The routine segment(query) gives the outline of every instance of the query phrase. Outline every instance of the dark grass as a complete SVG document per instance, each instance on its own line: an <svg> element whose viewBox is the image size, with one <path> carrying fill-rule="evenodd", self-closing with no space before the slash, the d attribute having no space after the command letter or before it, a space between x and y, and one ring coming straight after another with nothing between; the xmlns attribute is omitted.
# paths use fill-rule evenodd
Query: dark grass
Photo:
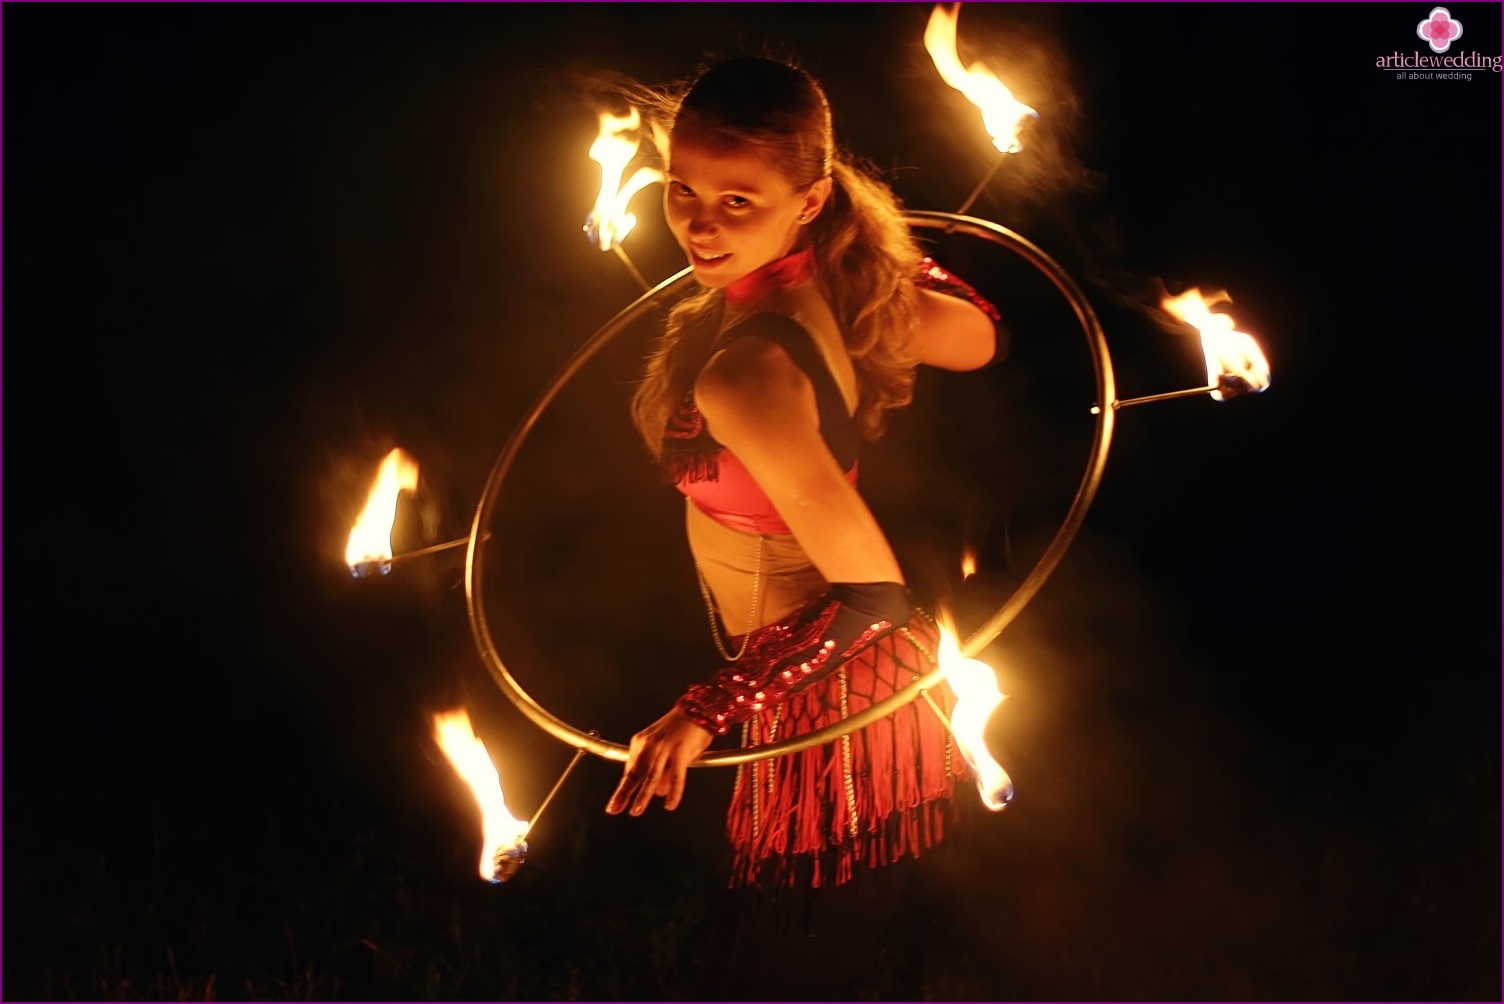
<svg viewBox="0 0 1504 1004"><path fill-rule="evenodd" d="M58 833L42 858L11 858L7 869L6 996L10 999L69 1000L295 999L590 999L630 986L634 995L669 999L683 994L677 977L683 932L699 920L700 900L688 887L699 873L671 871L647 848L619 875L601 873L624 865L601 858L571 859L567 848L543 844L512 882L492 887L474 872L479 842L477 819L443 777L434 772L437 804L410 804L403 813L359 796L359 784L341 791L291 783L280 793L241 799L236 820L206 807L203 820L113 818L114 838L90 840ZM641 868L655 877L632 883L629 872Z"/></svg>
<svg viewBox="0 0 1504 1004"><path fill-rule="evenodd" d="M693 1000L706 914L716 902L712 872L640 847L630 858L570 859L546 844L510 883L492 888L473 876L468 834L444 820L374 824L337 807L291 834L261 823L208 847L189 849L166 843L151 870L118 858L129 846L80 852L70 878L8 868L5 997L22 1000ZM1433 816L1392 842L1356 844L1345 834L1262 832L1259 849L1166 864L1147 849L1134 875L1105 874L1114 864L1071 853L1071 838L1037 842L1008 828L1027 829L1031 820L972 819L988 831L933 859L907 899L900 922L875 957L859 961L846 1000L1485 1000L1497 997L1497 922L1488 916L1493 884L1459 864L1456 824ZM341 854L310 840L304 828L322 823L339 836Z"/></svg>

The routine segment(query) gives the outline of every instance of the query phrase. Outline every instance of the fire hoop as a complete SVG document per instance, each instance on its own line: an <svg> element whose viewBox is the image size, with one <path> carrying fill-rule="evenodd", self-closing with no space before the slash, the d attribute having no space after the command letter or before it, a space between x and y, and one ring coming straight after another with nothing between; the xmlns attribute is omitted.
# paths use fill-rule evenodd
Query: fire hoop
<svg viewBox="0 0 1504 1004"><path fill-rule="evenodd" d="M568 381L608 342L659 303L692 274L688 266L651 289L611 319L577 350L514 430L494 464L479 501L466 548L465 591L469 622L478 652L501 691L538 727L574 748L620 762L628 760L628 748L572 726L538 704L513 678L495 647L482 603L484 567L482 542L495 535L486 529L511 467L537 421ZM1109 350L1099 321L1084 294L1059 264L1030 241L998 224L972 217L942 212L909 211L904 217L911 229L939 229L982 239L1014 251L1047 277L1071 305L1088 343L1094 369L1097 401L1110 403L1117 400ZM1085 471L1064 521L1031 571L991 617L961 644L962 654L972 658L994 640L1036 594L1059 563L1077 533L1097 492L1110 448L1116 408L1103 406L1096 413L1095 431ZM944 677L939 666L887 698L826 727L798 737L741 749L707 751L691 765L697 767L738 765L818 746L882 718L911 702Z"/></svg>

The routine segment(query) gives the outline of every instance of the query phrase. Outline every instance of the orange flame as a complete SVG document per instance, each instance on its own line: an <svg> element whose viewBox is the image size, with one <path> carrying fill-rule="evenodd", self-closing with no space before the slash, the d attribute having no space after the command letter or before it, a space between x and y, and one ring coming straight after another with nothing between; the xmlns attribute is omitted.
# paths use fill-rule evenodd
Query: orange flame
<svg viewBox="0 0 1504 1004"><path fill-rule="evenodd" d="M389 569L389 563L393 555L391 537L399 494L403 491L416 492L418 481L418 466L415 460L400 448L393 448L382 462L365 506L350 533L345 554L346 563L356 575L362 566L376 562L384 573Z"/></svg>
<svg viewBox="0 0 1504 1004"><path fill-rule="evenodd" d="M938 656L941 670L958 700L950 715L950 725L957 747L973 771L979 796L989 810L1000 811L1012 801L1016 790L1007 772L993 759L985 740L985 730L990 715L1006 697L999 690L995 674L986 663L965 657L961 652L954 632L947 624L941 626Z"/></svg>
<svg viewBox="0 0 1504 1004"><path fill-rule="evenodd" d="M1213 312L1211 308L1233 302L1226 291L1218 291L1205 299L1198 288L1193 288L1178 296L1162 298L1162 307L1173 316L1197 329L1200 334L1206 362L1209 383L1220 387L1209 392L1212 398L1219 401L1226 399L1222 389L1227 389L1233 396L1244 391L1261 392L1270 385L1270 367L1257 342L1251 335L1235 330L1235 322L1227 313Z"/></svg>
<svg viewBox="0 0 1504 1004"><path fill-rule="evenodd" d="M987 68L980 63L964 68L957 53L957 25L961 3L935 4L924 35L924 44L944 82L961 92L981 110L984 125L992 139L995 147L1000 153L1016 153L1023 148L1016 134L1025 118L1037 118L1038 114L1033 108L1016 100L1010 90Z"/></svg>
<svg viewBox="0 0 1504 1004"><path fill-rule="evenodd" d="M594 206L585 223L584 230L593 242L603 251L618 247L636 225L636 217L628 211L628 203L637 192L648 185L663 180L662 172L645 166L639 168L623 186L621 179L626 167L637 154L641 140L641 119L637 108L632 108L626 117L601 112L599 133L589 150L589 157L601 166L601 185Z"/></svg>
<svg viewBox="0 0 1504 1004"><path fill-rule="evenodd" d="M963 580L964 581L975 575L978 569L976 550L967 545L963 550L961 565Z"/></svg>
<svg viewBox="0 0 1504 1004"><path fill-rule="evenodd" d="M468 785L482 813L482 847L478 870L481 877L492 882L498 881L499 862L510 852L526 851L527 821L516 818L507 810L498 773L484 746L474 732L467 712L463 709L434 714L433 719L435 741L458 774Z"/></svg>

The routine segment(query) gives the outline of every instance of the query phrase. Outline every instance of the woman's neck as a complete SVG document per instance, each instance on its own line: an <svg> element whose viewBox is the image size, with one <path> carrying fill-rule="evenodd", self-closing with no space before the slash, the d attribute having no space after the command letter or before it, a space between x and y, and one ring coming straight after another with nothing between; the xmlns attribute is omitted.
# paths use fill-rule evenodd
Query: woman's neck
<svg viewBox="0 0 1504 1004"><path fill-rule="evenodd" d="M806 281L813 275L814 269L813 249L807 247L792 252L757 269L727 286L724 291L728 304L735 308L742 308L756 302L772 292L790 287Z"/></svg>

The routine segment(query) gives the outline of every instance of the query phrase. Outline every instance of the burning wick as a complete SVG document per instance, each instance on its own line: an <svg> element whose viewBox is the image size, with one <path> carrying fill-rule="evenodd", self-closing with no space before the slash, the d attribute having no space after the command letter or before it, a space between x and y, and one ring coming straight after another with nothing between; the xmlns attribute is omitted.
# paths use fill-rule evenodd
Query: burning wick
<svg viewBox="0 0 1504 1004"><path fill-rule="evenodd" d="M1038 111L1016 100L1011 91L990 70L980 63L964 68L957 53L957 25L961 3L935 5L924 33L924 44L944 82L961 93L981 110L984 126L992 138L994 146L1002 155L957 211L957 215L964 214L979 196L1008 155L1023 150L1017 133L1025 119L1038 119Z"/></svg>
<svg viewBox="0 0 1504 1004"><path fill-rule="evenodd" d="M433 715L434 738L453 768L466 783L482 813L482 848L478 870L482 878L493 883L503 882L517 872L525 859L528 849L525 838L529 827L527 821L515 819L506 807L498 773L484 746L474 732L467 712L463 708Z"/></svg>
<svg viewBox="0 0 1504 1004"><path fill-rule="evenodd" d="M470 538L466 537L394 555L392 551L391 536L399 494L403 491L415 492L418 484L418 465L405 451L394 447L383 461L378 471L366 505L351 532L347 546L345 559L353 577L364 578L375 572L386 576L395 561L434 554L467 545ZM483 539L492 536L488 531Z"/></svg>
<svg viewBox="0 0 1504 1004"><path fill-rule="evenodd" d="M1253 389L1249 383L1241 377L1233 374L1221 374L1217 379L1217 383L1210 385L1128 399L1114 401L1112 406L1115 410L1136 405L1208 394L1219 400L1224 400L1239 396ZM1100 406L1093 405L1090 414L1100 414Z"/></svg>
<svg viewBox="0 0 1504 1004"><path fill-rule="evenodd" d="M625 117L604 112L599 115L599 133L589 150L589 157L601 166L601 184L594 207L586 219L583 229L591 241L602 250L612 250L645 292L651 288L621 245L636 224L636 217L628 209L629 200L645 186L663 180L662 172L645 166L640 167L624 185L621 180L626 167L637 154L641 139L641 118L637 109L633 107Z"/></svg>
<svg viewBox="0 0 1504 1004"><path fill-rule="evenodd" d="M364 577L374 570L386 575L390 570L390 565L396 561L418 557L426 556L468 545L470 537L466 537L394 555L387 559L366 560L351 566L352 574L358 577ZM483 539L489 539L491 535L488 531Z"/></svg>
<svg viewBox="0 0 1504 1004"><path fill-rule="evenodd" d="M391 566L395 561L428 555L466 545L469 541L468 537L382 558L363 560L351 565L352 576L365 577L375 570L384 575L389 573Z"/></svg>
<svg viewBox="0 0 1504 1004"><path fill-rule="evenodd" d="M1005 698L998 688L995 673L986 663L963 656L954 633L948 626L941 626L938 660L947 682L958 698L949 719L928 692L924 693L925 700L951 731L957 747L975 775L977 790L985 807L992 811L1001 811L1013 801L1016 791L1009 775L992 757L985 740L985 729L991 713Z"/></svg>
<svg viewBox="0 0 1504 1004"><path fill-rule="evenodd" d="M1209 384L1205 386L1111 402L1114 409L1166 400L1209 394L1214 400L1223 401L1249 393L1262 393L1271 383L1270 366L1253 336L1235 330L1235 322L1227 313L1212 312L1211 307L1232 302L1226 291L1215 293L1208 299L1203 297L1199 289L1194 288L1179 296L1162 298L1162 306L1170 315L1199 331L1206 364ZM1100 414L1100 405L1091 407L1091 414Z"/></svg>
<svg viewBox="0 0 1504 1004"><path fill-rule="evenodd" d="M468 786L482 814L482 848L478 870L481 878L494 884L505 882L518 872L525 862L529 847L525 840L587 750L579 749L529 821L516 819L507 809L498 772L483 744L475 734L466 711L459 709L433 715L435 740L455 770Z"/></svg>
<svg viewBox="0 0 1504 1004"><path fill-rule="evenodd" d="M393 559L391 537L399 494L403 491L415 492L418 482L418 465L405 451L395 447L387 455L380 466L365 506L350 533L344 559L355 577L362 577L374 570L384 575L388 573Z"/></svg>
<svg viewBox="0 0 1504 1004"><path fill-rule="evenodd" d="M1201 337L1211 395L1215 401L1249 392L1262 392L1270 385L1270 367L1257 342L1251 335L1235 330L1235 322L1227 313L1212 313L1212 307L1231 303L1231 297L1223 290L1204 298L1198 288L1192 288L1180 296L1163 298L1161 306L1171 315L1197 329ZM1231 379L1224 384L1224 377Z"/></svg>

